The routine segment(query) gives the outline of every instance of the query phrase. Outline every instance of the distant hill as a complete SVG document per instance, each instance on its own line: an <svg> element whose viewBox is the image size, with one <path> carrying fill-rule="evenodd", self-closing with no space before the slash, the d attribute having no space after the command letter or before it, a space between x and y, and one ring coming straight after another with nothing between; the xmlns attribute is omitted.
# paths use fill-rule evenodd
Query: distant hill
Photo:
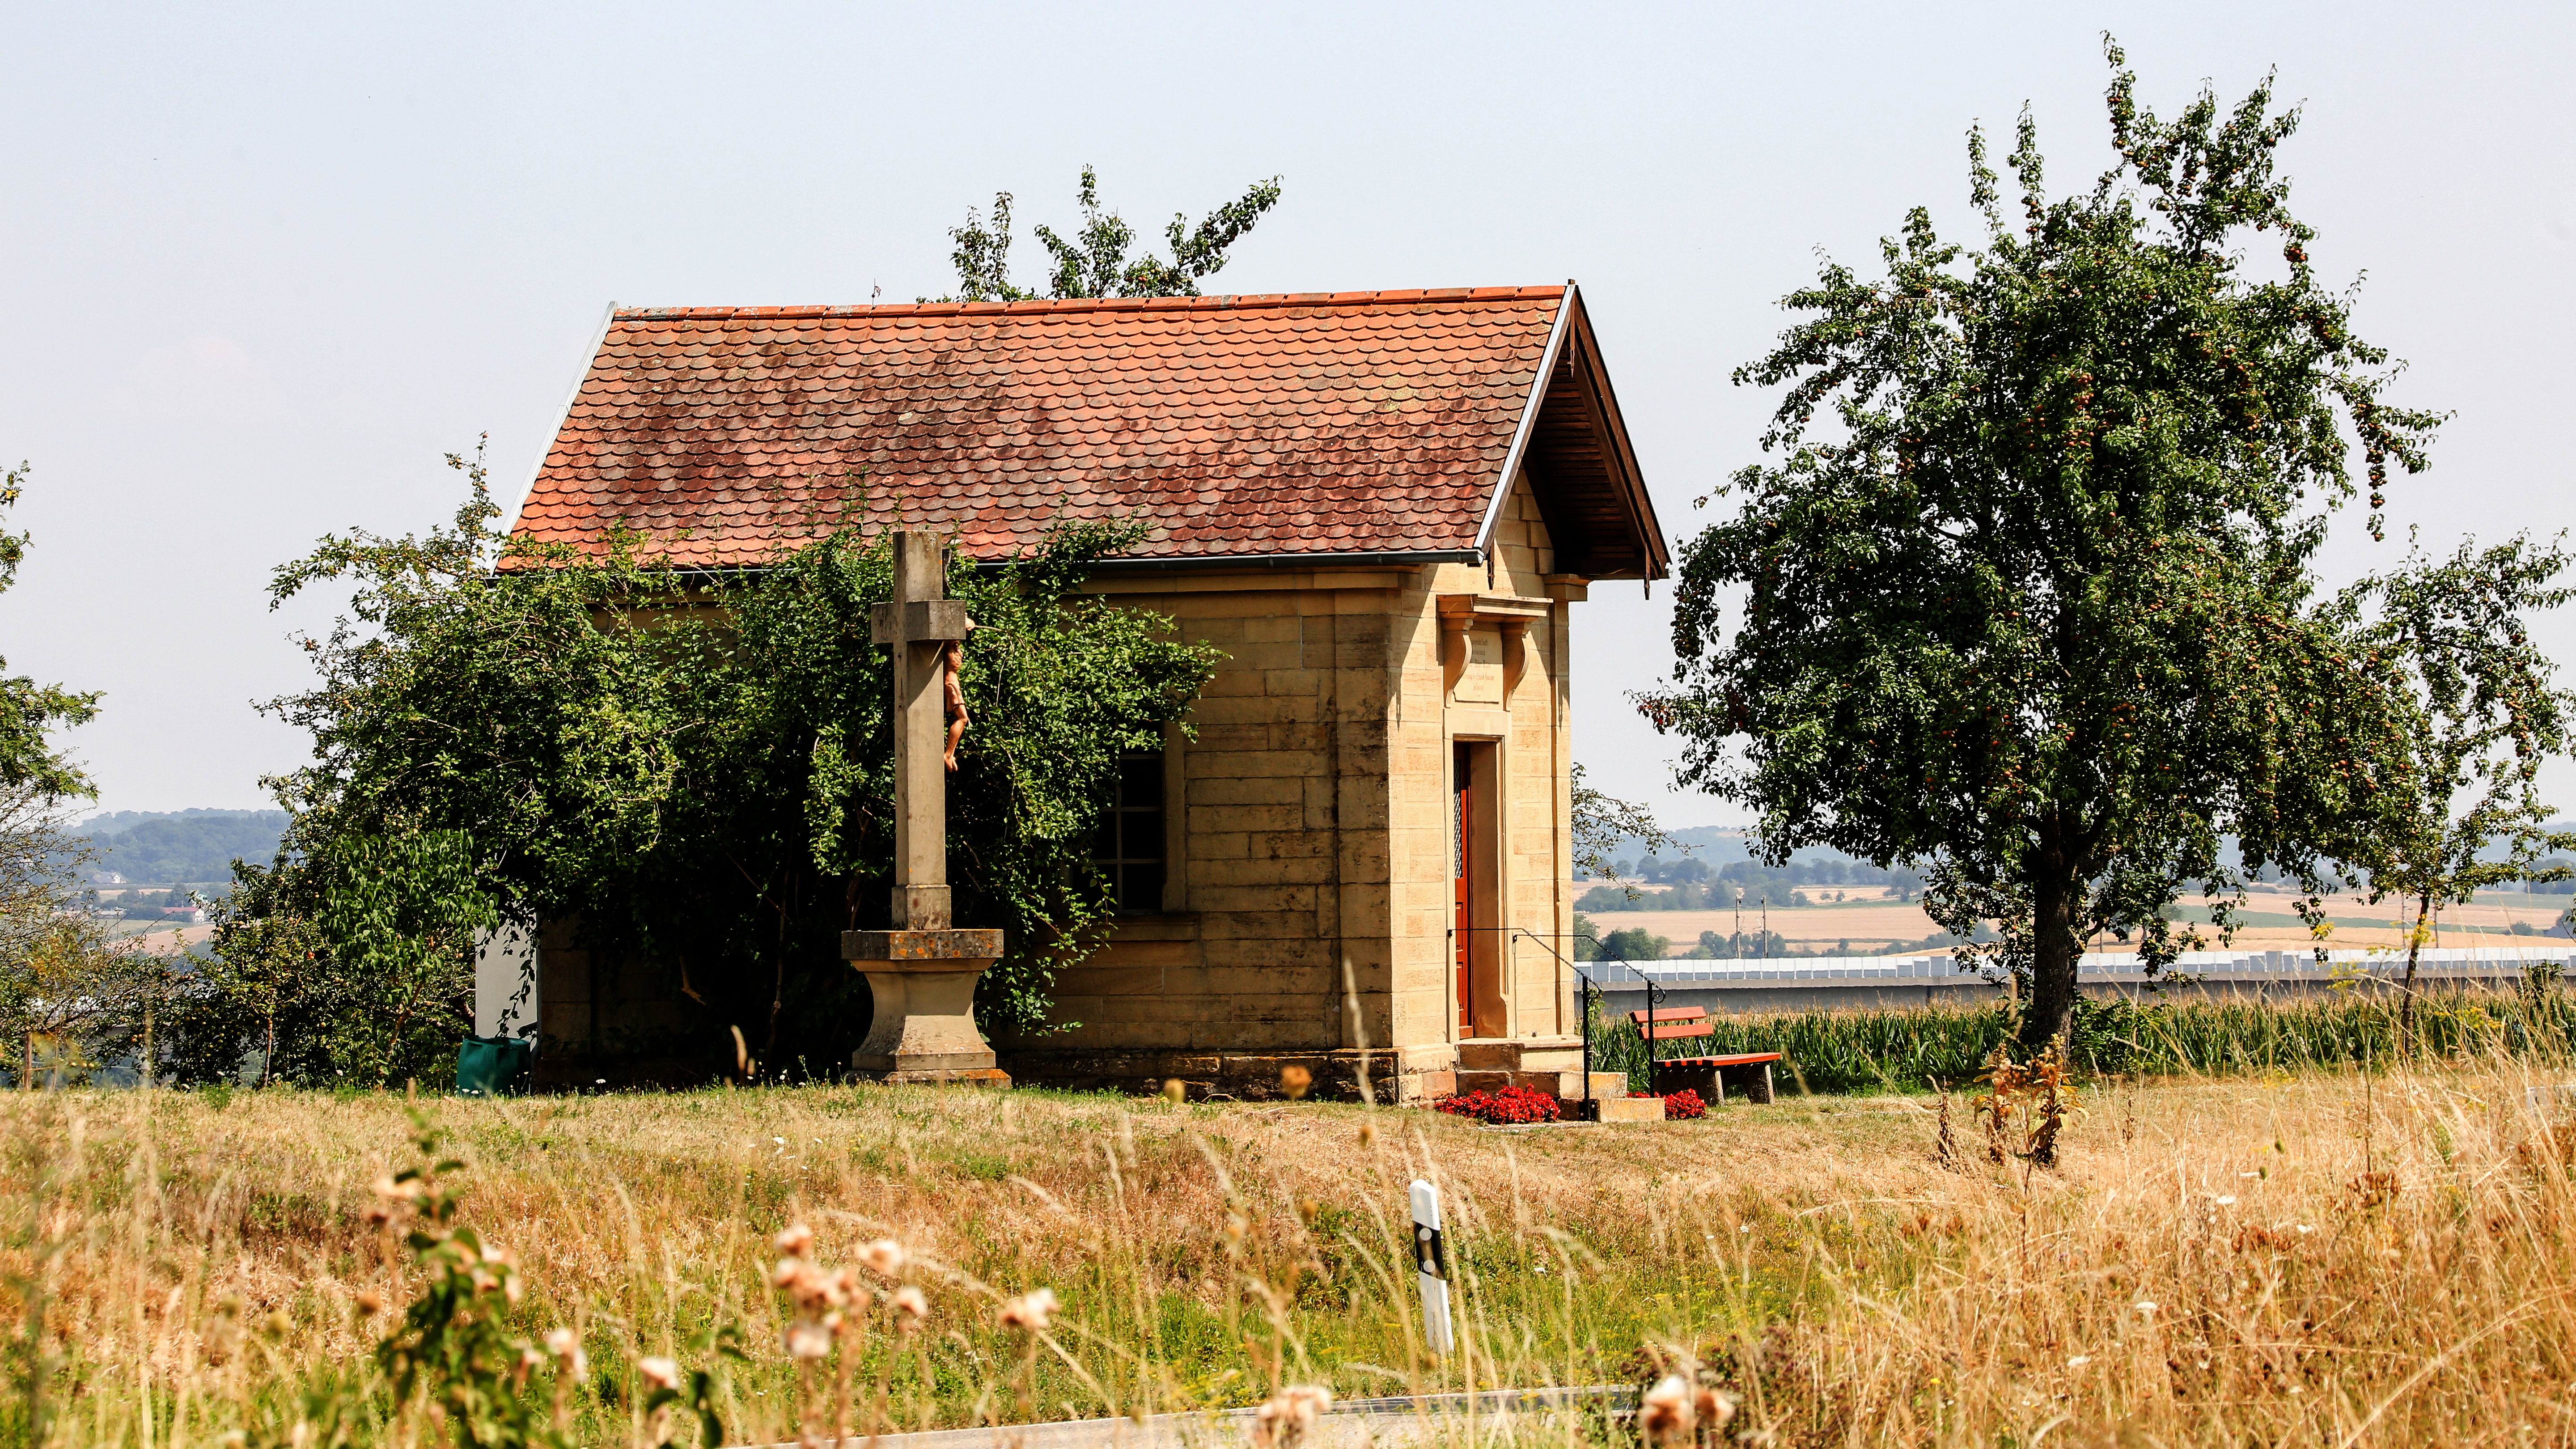
<svg viewBox="0 0 2576 1449"><path fill-rule="evenodd" d="M1747 844L1748 831L1741 826L1701 826L1671 830L1670 837L1685 849L1664 852L1675 860L1702 860L1714 867L1752 859ZM1801 863L1840 862L1859 864L1858 860L1826 847L1808 847L1792 852L1792 860ZM1629 859L1633 863L1648 857L1642 840L1636 836L1620 840L1609 853L1615 859Z"/></svg>
<svg viewBox="0 0 2576 1449"><path fill-rule="evenodd" d="M117 872L132 884L206 884L226 882L231 878L231 863L236 857L264 864L273 858L289 818L284 811L231 811L196 809L174 812L118 812L97 816L73 831L96 842L100 859L89 869Z"/></svg>
<svg viewBox="0 0 2576 1449"><path fill-rule="evenodd" d="M1689 860L1703 860L1714 868L1751 859L1747 843L1749 832L1741 826L1701 826L1669 831L1672 839L1686 849L1665 851L1667 865ZM1806 847L1792 852L1792 863L1812 865L1838 863L1856 866L1865 863L1826 847ZM1641 838L1631 836L1620 840L1608 853L1613 860L1627 860L1641 872L1650 857ZM2480 852L2481 859L2503 859L2507 848L2497 843ZM2547 827L2550 831L2576 833L2576 821L2558 821ZM2224 842L2222 855L2227 864L2235 863L2235 847L2232 837ZM2278 870L2267 871L2266 878L2278 878Z"/></svg>

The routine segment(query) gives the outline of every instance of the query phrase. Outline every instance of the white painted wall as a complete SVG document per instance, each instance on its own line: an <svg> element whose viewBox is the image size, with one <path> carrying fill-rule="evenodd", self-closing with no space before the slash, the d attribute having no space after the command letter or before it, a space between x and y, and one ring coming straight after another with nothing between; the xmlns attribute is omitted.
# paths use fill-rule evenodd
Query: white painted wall
<svg viewBox="0 0 2576 1449"><path fill-rule="evenodd" d="M482 934L476 950L474 1019L476 1035L487 1037L509 1035L537 1021L535 932L530 924L504 923L499 929Z"/></svg>

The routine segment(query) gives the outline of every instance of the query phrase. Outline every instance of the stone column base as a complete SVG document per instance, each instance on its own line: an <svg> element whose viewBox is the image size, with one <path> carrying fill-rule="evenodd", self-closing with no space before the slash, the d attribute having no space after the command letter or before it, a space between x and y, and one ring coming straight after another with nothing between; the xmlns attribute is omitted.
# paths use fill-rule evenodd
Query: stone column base
<svg viewBox="0 0 2576 1449"><path fill-rule="evenodd" d="M938 1083L1006 1087L1012 1082L973 1021L973 1001L977 980L1002 954L1002 931L991 929L845 931L841 953L869 981L874 1009L870 1032L851 1057L852 1070L863 1079L896 1083Z"/></svg>

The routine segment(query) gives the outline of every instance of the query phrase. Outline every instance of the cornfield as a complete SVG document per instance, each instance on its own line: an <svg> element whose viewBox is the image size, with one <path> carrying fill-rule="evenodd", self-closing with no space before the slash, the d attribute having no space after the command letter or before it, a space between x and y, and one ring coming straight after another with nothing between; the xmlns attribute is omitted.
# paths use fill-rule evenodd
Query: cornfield
<svg viewBox="0 0 2576 1449"><path fill-rule="evenodd" d="M2394 995L2352 994L2293 1002L2225 1001L2086 1003L2079 1009L2073 1057L2076 1068L2093 1074L2232 1075L2387 1063L2399 1055L2399 1001ZM1831 1094L1928 1090L1973 1079L1996 1046L2014 1042L2019 1021L2011 1004L1972 1010L1940 1008L1715 1017L1712 1035L1657 1043L1656 1056L1781 1052L1783 1089ZM2417 1055L2454 1060L2502 1055L2556 1065L2576 1057L2576 1004L2552 984L2518 991L2419 995L2415 1026ZM1594 1070L1627 1072L1634 1091L1648 1088L1646 1042L1624 1015L1593 1014Z"/></svg>

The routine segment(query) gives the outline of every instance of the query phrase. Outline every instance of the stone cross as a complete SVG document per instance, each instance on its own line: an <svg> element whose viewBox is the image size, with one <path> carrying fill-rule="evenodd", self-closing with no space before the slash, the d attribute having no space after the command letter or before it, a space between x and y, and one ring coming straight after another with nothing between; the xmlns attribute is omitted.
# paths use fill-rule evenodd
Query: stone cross
<svg viewBox="0 0 2576 1449"><path fill-rule="evenodd" d="M893 601L873 606L871 642L893 650L895 869L891 922L900 930L947 930L953 923L946 874L943 676L945 647L967 635L964 602L946 598L942 543L936 535L899 531L893 534Z"/></svg>
<svg viewBox="0 0 2576 1449"><path fill-rule="evenodd" d="M852 1057L853 1070L863 1077L896 1082L956 1082L1007 1087L1009 1079L973 1021L976 979L1003 953L1002 931L955 927L946 870L944 650L967 634L964 604L945 596L945 551L937 535L897 530L893 535L893 599L872 609L872 642L892 650L893 680L891 712L895 770L895 868L890 931L845 931L842 955L868 978L874 1010L869 1034Z"/></svg>

